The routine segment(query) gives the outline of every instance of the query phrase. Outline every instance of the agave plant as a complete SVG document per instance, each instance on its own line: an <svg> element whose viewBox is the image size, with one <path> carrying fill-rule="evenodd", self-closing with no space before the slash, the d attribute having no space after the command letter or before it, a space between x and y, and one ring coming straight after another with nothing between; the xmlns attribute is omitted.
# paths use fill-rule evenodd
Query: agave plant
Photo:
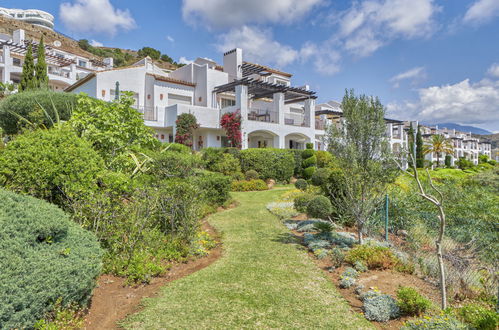
<svg viewBox="0 0 499 330"><path fill-rule="evenodd" d="M442 135L433 135L431 140L430 145L425 145L423 150L424 154L435 153L436 153L437 159L437 166L441 165L440 164L440 155L443 154L452 154L453 152L453 146L451 142L446 138Z"/></svg>

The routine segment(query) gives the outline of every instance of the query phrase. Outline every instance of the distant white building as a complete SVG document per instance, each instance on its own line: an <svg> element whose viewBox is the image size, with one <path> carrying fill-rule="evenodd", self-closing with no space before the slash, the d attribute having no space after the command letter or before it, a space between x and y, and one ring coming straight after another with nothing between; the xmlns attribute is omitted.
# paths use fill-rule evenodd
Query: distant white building
<svg viewBox="0 0 499 330"><path fill-rule="evenodd" d="M196 116L200 128L196 130L194 138L194 148L198 150L204 147L219 147L228 145L225 132L220 125L220 120L224 113L239 111L242 118L242 148L270 147L292 149L304 149L306 143L313 143L316 149L324 149L323 139L326 118L316 118L315 93L306 86L296 87L291 86L291 74L257 64L243 61L243 51L237 48L223 54L223 66L205 58L198 58L192 63L172 71L158 68L148 57L129 67L93 72L65 90L74 93L84 92L90 96L103 100L109 101L115 98L116 81L122 91L132 91L135 96L135 106L144 116L145 124L154 129L160 141L174 141L177 117L183 113L191 113Z"/></svg>
<svg viewBox="0 0 499 330"><path fill-rule="evenodd" d="M113 59L110 58L100 61L82 56L79 54L73 54L63 50L54 45L45 45L45 52L49 81L49 87L55 91L62 91L67 87L73 84L87 75L99 71L109 69L113 67ZM2 83L19 83L21 79L22 68L27 50L31 42L33 50L33 55L36 61L38 42L26 39L24 29L15 30L12 35L0 34L0 77Z"/></svg>
<svg viewBox="0 0 499 330"><path fill-rule="evenodd" d="M29 9L25 10L21 9L12 9L4 8L0 7L0 15L4 16L18 20L38 26L52 30L54 29L54 17L49 13L41 10L33 9Z"/></svg>

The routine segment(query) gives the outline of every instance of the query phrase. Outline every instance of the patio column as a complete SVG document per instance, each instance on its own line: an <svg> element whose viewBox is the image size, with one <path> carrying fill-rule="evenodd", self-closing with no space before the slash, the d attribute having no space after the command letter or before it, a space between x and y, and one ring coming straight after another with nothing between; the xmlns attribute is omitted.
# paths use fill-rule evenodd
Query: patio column
<svg viewBox="0 0 499 330"><path fill-rule="evenodd" d="M247 120L248 118L248 87L244 85L237 85L235 88L236 104L236 108L240 110L241 117L243 122Z"/></svg>
<svg viewBox="0 0 499 330"><path fill-rule="evenodd" d="M11 66L13 65L11 56L10 55L10 47L4 44L3 49L3 59L2 63L4 63L4 67L2 72L2 76L1 78L3 83L11 82L10 77L11 70Z"/></svg>
<svg viewBox="0 0 499 330"><path fill-rule="evenodd" d="M284 94L282 93L274 93L273 96L273 111L278 114L278 123L282 125L283 123L284 125Z"/></svg>
<svg viewBox="0 0 499 330"><path fill-rule="evenodd" d="M304 104L305 112L305 116L308 116L308 126L306 127L313 127L315 130L315 99L311 98L305 100Z"/></svg>
<svg viewBox="0 0 499 330"><path fill-rule="evenodd" d="M280 149L286 149L285 140L285 135L279 135L275 137L274 141L277 140L278 142L277 147Z"/></svg>

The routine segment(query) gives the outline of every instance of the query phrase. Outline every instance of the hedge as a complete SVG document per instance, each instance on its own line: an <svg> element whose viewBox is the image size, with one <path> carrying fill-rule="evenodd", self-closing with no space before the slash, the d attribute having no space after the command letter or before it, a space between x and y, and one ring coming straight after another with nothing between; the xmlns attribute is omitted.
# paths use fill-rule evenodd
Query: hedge
<svg viewBox="0 0 499 330"><path fill-rule="evenodd" d="M257 179L252 179L254 180L243 181L245 180L239 181L233 181L231 185L231 190L234 191L244 192L249 191L257 191L268 190L268 186L267 185L263 180Z"/></svg>
<svg viewBox="0 0 499 330"><path fill-rule="evenodd" d="M250 170L255 170L260 174L260 178L264 180L273 179L280 182L287 181L291 178L294 172L295 162L293 154L287 150L268 148L255 149L248 149L240 151L241 167L243 172Z"/></svg>
<svg viewBox="0 0 499 330"><path fill-rule="evenodd" d="M23 124L21 119L18 116L11 114L14 113L34 123L38 124L42 123L49 128L52 124L51 120L47 117L41 107L46 111L52 120L56 121L57 116L62 120L69 120L72 110L75 107L77 95L75 94L54 92L46 90L34 90L14 94L9 96L0 102L0 125L4 130L5 134L13 135L18 133L20 128ZM57 114L54 113L54 106L57 110Z"/></svg>
<svg viewBox="0 0 499 330"><path fill-rule="evenodd" d="M44 317L46 313L51 311L57 299L62 297L62 305L65 306L70 303L84 305L88 302L102 266L101 260L102 252L94 235L75 224L63 211L48 203L28 196L23 196L0 189L0 329L20 328L32 328L35 322Z"/></svg>
<svg viewBox="0 0 499 330"><path fill-rule="evenodd" d="M214 206L221 206L231 198L229 194L231 187L231 178L222 174L207 171L203 171L196 176L191 178L192 183L199 188L203 195L207 203Z"/></svg>

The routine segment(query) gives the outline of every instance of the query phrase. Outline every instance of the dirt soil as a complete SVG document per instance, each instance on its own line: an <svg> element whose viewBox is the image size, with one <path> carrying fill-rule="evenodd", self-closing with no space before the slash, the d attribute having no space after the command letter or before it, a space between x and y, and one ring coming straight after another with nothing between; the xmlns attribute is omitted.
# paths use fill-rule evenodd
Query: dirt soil
<svg viewBox="0 0 499 330"><path fill-rule="evenodd" d="M143 298L155 296L160 291L161 287L173 281L189 275L208 266L218 259L222 254L222 247L219 245L210 251L209 255L201 258L189 260L189 262L173 264L170 270L164 276L153 278L151 282L147 285L141 285L136 287L124 286L125 279L123 278L111 275L100 275L97 286L94 290L90 306L87 314L85 317L85 329L119 329L117 323L128 315L139 311L141 302ZM203 229L218 241L219 236L210 225L204 221Z"/></svg>

